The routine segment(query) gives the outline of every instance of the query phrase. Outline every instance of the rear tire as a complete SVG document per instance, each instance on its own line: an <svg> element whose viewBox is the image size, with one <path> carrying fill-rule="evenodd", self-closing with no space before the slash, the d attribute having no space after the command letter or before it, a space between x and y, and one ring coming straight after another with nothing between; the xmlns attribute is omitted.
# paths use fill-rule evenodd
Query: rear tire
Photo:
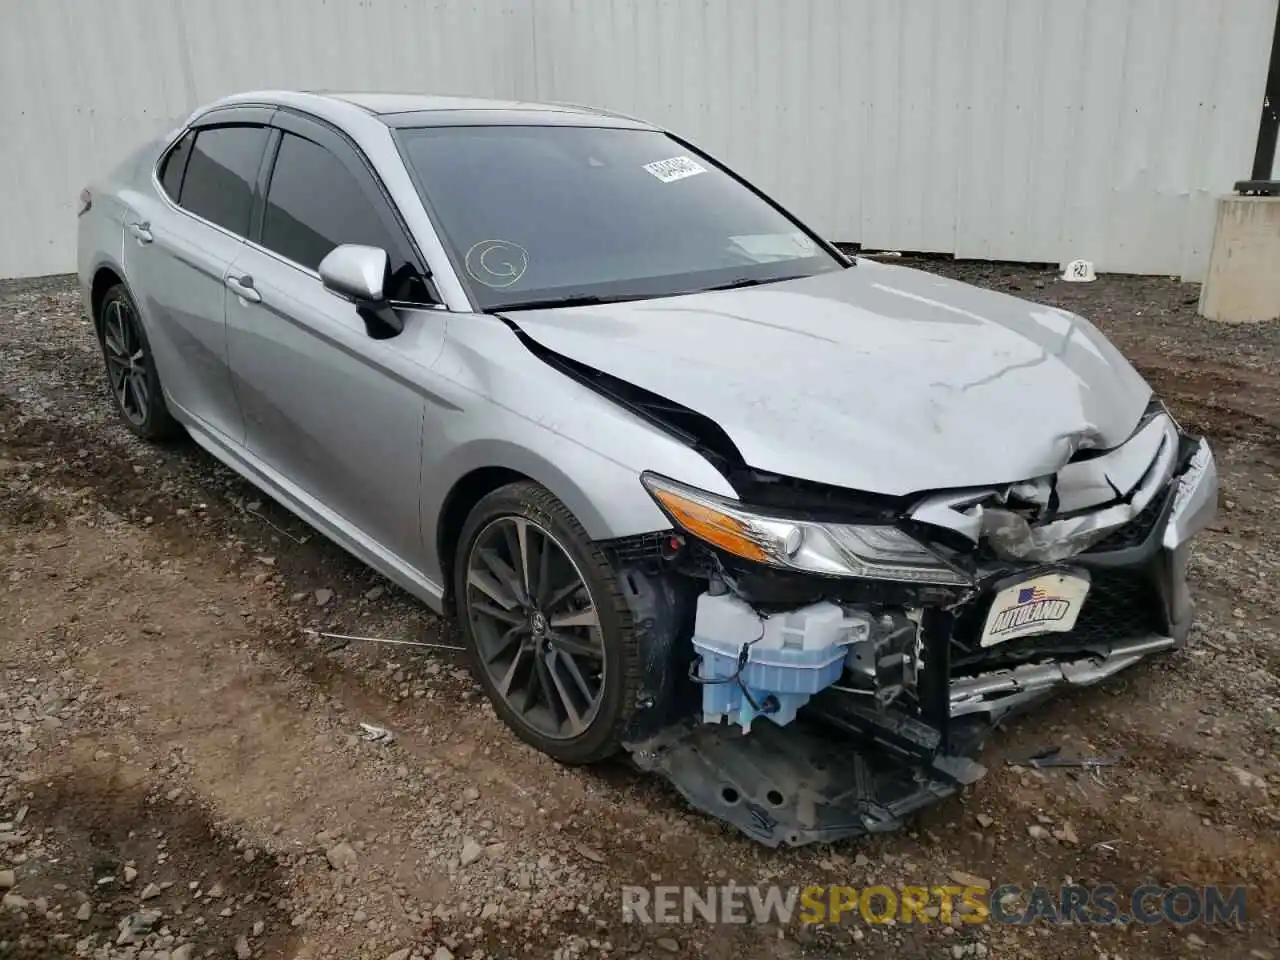
<svg viewBox="0 0 1280 960"><path fill-rule="evenodd" d="M606 555L588 536L574 515L546 489L529 481L502 487L483 498L469 514L460 536L454 568L454 586L460 625L473 671L504 722L524 741L565 764L583 764L601 761L620 750L625 729L636 710L640 680L639 643L632 616Z"/></svg>
<svg viewBox="0 0 1280 960"><path fill-rule="evenodd" d="M168 410L148 339L135 303L123 284L116 284L107 291L101 302L97 319L97 330L106 368L108 385L120 419L129 430L141 438L151 441L171 440L182 433L181 427Z"/></svg>

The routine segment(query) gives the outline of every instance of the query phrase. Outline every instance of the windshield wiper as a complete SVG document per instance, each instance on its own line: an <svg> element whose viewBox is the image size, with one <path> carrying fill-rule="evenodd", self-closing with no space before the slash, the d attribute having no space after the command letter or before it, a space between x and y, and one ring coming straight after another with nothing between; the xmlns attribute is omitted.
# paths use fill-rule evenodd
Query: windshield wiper
<svg viewBox="0 0 1280 960"><path fill-rule="evenodd" d="M741 277L723 284L683 291L675 291L667 293L640 293L605 295L572 293L563 296L543 298L496 305L489 312L500 312L517 310L587 306L688 295L704 292L725 290L802 279L810 275L798 275L764 279Z"/></svg>
<svg viewBox="0 0 1280 960"><path fill-rule="evenodd" d="M689 291L693 292L702 292L728 290L800 279L811 275L803 274L801 275L787 276L772 278L755 278L741 277L723 284L703 288L699 291Z"/></svg>
<svg viewBox="0 0 1280 960"><path fill-rule="evenodd" d="M654 298L654 294L629 294L607 295L570 294L565 296L530 300L498 305L491 308L492 313L515 310L570 307L596 305L623 302Z"/></svg>

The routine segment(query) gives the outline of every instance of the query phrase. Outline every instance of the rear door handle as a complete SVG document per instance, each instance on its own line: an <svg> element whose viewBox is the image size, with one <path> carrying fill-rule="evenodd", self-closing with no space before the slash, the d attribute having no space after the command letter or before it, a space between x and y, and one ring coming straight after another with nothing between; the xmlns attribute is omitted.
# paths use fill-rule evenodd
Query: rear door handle
<svg viewBox="0 0 1280 960"><path fill-rule="evenodd" d="M253 278L248 275L237 277L228 275L225 280L226 286L247 302L256 303L261 302L261 295L254 286Z"/></svg>
<svg viewBox="0 0 1280 960"><path fill-rule="evenodd" d="M153 235L150 229L149 223L132 223L128 226L130 232L140 244L150 244L153 240Z"/></svg>

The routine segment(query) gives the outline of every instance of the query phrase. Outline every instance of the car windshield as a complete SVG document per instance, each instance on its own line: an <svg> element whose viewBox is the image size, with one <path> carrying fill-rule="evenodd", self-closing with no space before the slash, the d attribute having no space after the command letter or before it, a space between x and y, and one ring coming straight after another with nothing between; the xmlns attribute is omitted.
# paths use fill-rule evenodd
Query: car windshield
<svg viewBox="0 0 1280 960"><path fill-rule="evenodd" d="M649 130L561 126L494 126L407 128L398 132L403 153L479 308L486 310L657 297L813 275L845 266L767 201L720 168L663 133Z"/></svg>

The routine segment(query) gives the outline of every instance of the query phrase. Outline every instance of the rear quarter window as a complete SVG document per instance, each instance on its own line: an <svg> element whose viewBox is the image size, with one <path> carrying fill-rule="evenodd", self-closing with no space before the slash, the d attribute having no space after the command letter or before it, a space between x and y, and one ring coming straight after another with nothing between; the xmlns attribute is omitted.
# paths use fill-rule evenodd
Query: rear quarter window
<svg viewBox="0 0 1280 960"><path fill-rule="evenodd" d="M194 131L189 131L171 147L161 160L158 169L158 176L162 187L171 200L176 203L180 201L181 186L196 135Z"/></svg>

